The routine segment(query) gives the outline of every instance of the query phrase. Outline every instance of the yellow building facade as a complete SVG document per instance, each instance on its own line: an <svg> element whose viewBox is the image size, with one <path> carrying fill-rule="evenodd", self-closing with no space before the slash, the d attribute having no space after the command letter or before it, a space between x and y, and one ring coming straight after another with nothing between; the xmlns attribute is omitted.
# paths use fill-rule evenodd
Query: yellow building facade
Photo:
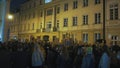
<svg viewBox="0 0 120 68"><path fill-rule="evenodd" d="M10 37L12 38L16 37L23 40L23 41L26 39L30 39L31 36L34 36L35 38L39 38L42 40L46 40L53 41L57 39L58 40L61 42L64 39L68 38L72 38L73 40L78 42L81 41L85 43L90 43L92 44L96 42L96 40L101 39L103 39L103 0L30 0L21 5L20 12L13 14L18 17L14 17L14 19L13 23L11 27ZM120 26L119 28L120 22L120 14L119 16L120 10L120 1L118 0L106 0L105 6L106 10L105 15L105 25L106 23L105 32L106 36L105 37L108 45L111 41L113 43L111 44L116 44L120 43ZM112 18L113 16L113 20ZM119 9L116 9L117 8Z"/></svg>

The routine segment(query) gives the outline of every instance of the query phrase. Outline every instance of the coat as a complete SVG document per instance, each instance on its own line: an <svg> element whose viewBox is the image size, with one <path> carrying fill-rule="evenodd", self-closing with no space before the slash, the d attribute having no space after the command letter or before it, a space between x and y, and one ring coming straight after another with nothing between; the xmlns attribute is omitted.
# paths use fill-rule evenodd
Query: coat
<svg viewBox="0 0 120 68"><path fill-rule="evenodd" d="M99 63L99 67L97 68L110 68L110 57L108 56L106 52L104 52L101 58Z"/></svg>
<svg viewBox="0 0 120 68"><path fill-rule="evenodd" d="M44 61L43 55L39 47L37 46L39 45L35 45L34 48L34 50L32 54L32 66L42 66Z"/></svg>
<svg viewBox="0 0 120 68"><path fill-rule="evenodd" d="M92 54L88 54L84 56L82 62L81 68L94 68L94 58Z"/></svg>

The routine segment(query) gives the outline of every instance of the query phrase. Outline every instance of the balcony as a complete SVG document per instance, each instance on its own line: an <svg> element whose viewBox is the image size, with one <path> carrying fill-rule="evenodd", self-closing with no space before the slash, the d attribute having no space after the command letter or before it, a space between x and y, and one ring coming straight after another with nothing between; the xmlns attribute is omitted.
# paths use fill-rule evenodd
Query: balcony
<svg viewBox="0 0 120 68"><path fill-rule="evenodd" d="M37 29L37 32L55 32L59 31L59 28L44 28L40 29Z"/></svg>
<svg viewBox="0 0 120 68"><path fill-rule="evenodd" d="M42 29L36 29L37 34L38 33L42 32Z"/></svg>
<svg viewBox="0 0 120 68"><path fill-rule="evenodd" d="M55 32L59 31L59 28L53 27L53 32Z"/></svg>
<svg viewBox="0 0 120 68"><path fill-rule="evenodd" d="M45 32L51 32L52 31L51 28L47 28L46 27Z"/></svg>

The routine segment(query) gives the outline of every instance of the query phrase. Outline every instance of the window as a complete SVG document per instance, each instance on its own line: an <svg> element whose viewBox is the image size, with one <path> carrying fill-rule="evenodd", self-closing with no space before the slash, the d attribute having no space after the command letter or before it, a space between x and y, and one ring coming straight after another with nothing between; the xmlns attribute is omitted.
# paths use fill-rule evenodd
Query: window
<svg viewBox="0 0 120 68"><path fill-rule="evenodd" d="M47 16L52 15L53 11L53 9L48 9L47 12Z"/></svg>
<svg viewBox="0 0 120 68"><path fill-rule="evenodd" d="M59 28L59 20L57 20L57 28Z"/></svg>
<svg viewBox="0 0 120 68"><path fill-rule="evenodd" d="M40 30L42 27L42 23L40 23Z"/></svg>
<svg viewBox="0 0 120 68"><path fill-rule="evenodd" d="M66 27L68 26L68 18L64 18L64 21L63 26Z"/></svg>
<svg viewBox="0 0 120 68"><path fill-rule="evenodd" d="M73 17L73 26L77 26L77 17Z"/></svg>
<svg viewBox="0 0 120 68"><path fill-rule="evenodd" d="M32 7L30 3L29 6L30 9Z"/></svg>
<svg viewBox="0 0 120 68"><path fill-rule="evenodd" d="M115 9L114 8L115 14L114 13L115 16L116 21L118 18L118 14L119 16L118 11L118 4L114 5Z"/></svg>
<svg viewBox="0 0 120 68"><path fill-rule="evenodd" d="M88 15L83 15L83 25L88 25Z"/></svg>
<svg viewBox="0 0 120 68"><path fill-rule="evenodd" d="M34 22L32 25L32 30L34 30Z"/></svg>
<svg viewBox="0 0 120 68"><path fill-rule="evenodd" d="M36 2L34 2L33 5L33 7L36 7Z"/></svg>
<svg viewBox="0 0 120 68"><path fill-rule="evenodd" d="M28 24L28 30L30 30L30 24Z"/></svg>
<svg viewBox="0 0 120 68"><path fill-rule="evenodd" d="M61 13L60 12L60 7L57 7L57 14Z"/></svg>
<svg viewBox="0 0 120 68"><path fill-rule="evenodd" d="M83 42L86 43L88 42L88 34L87 33L83 33Z"/></svg>
<svg viewBox="0 0 120 68"><path fill-rule="evenodd" d="M23 20L26 20L27 16L28 15L25 15L25 19Z"/></svg>
<svg viewBox="0 0 120 68"><path fill-rule="evenodd" d="M24 25L22 23L22 31L24 31Z"/></svg>
<svg viewBox="0 0 120 68"><path fill-rule="evenodd" d="M95 42L100 39L101 39L101 34L100 33L96 33L95 32L94 37Z"/></svg>
<svg viewBox="0 0 120 68"><path fill-rule="evenodd" d="M47 28L51 28L52 26L51 22L48 22L47 24Z"/></svg>
<svg viewBox="0 0 120 68"><path fill-rule="evenodd" d="M83 7L89 6L88 5L88 0L83 0Z"/></svg>
<svg viewBox="0 0 120 68"><path fill-rule="evenodd" d="M95 0L95 4L100 4L100 0Z"/></svg>
<svg viewBox="0 0 120 68"><path fill-rule="evenodd" d="M110 20L111 20L115 19L113 17L113 9L110 9Z"/></svg>
<svg viewBox="0 0 120 68"><path fill-rule="evenodd" d="M117 43L119 40L118 36L117 35L113 35L111 38L112 45L117 45Z"/></svg>
<svg viewBox="0 0 120 68"><path fill-rule="evenodd" d="M40 12L40 17L44 16L43 15L43 12Z"/></svg>
<svg viewBox="0 0 120 68"><path fill-rule="evenodd" d="M40 0L39 4L42 5L42 0Z"/></svg>
<svg viewBox="0 0 120 68"><path fill-rule="evenodd" d="M78 6L78 1L73 1L73 9L76 9Z"/></svg>
<svg viewBox="0 0 120 68"><path fill-rule="evenodd" d="M53 41L56 41L57 37L55 36L53 36Z"/></svg>
<svg viewBox="0 0 120 68"><path fill-rule="evenodd" d="M31 18L31 14L29 14L29 20Z"/></svg>
<svg viewBox="0 0 120 68"><path fill-rule="evenodd" d="M57 23L57 28L59 28L59 23Z"/></svg>
<svg viewBox="0 0 120 68"><path fill-rule="evenodd" d="M62 36L64 40L66 38L66 34L64 34Z"/></svg>
<svg viewBox="0 0 120 68"><path fill-rule="evenodd" d="M24 26L24 30L26 31L26 23Z"/></svg>
<svg viewBox="0 0 120 68"><path fill-rule="evenodd" d="M64 6L64 11L68 11L68 3L65 3Z"/></svg>
<svg viewBox="0 0 120 68"><path fill-rule="evenodd" d="M101 22L101 13L95 13L95 24L100 24Z"/></svg>
<svg viewBox="0 0 120 68"><path fill-rule="evenodd" d="M35 18L35 11L33 14L33 18Z"/></svg>
<svg viewBox="0 0 120 68"><path fill-rule="evenodd" d="M110 5L110 20L118 20L119 16L118 8L118 4L113 4L115 5Z"/></svg>

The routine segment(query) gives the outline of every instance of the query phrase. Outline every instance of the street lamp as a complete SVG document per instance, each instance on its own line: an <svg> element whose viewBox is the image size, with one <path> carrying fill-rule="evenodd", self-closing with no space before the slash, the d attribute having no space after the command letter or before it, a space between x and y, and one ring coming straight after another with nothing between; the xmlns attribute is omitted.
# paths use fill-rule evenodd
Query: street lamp
<svg viewBox="0 0 120 68"><path fill-rule="evenodd" d="M9 24L8 22L8 26L7 35L7 40L9 40L10 34L10 22ZM13 15L9 14L8 17L9 22L11 21L9 20L13 20Z"/></svg>
<svg viewBox="0 0 120 68"><path fill-rule="evenodd" d="M106 7L105 3L106 5L106 0L103 0L103 41L105 45L106 43L106 32L105 34L106 30L105 27L106 23L105 25L106 21L105 23L106 18L105 11L106 13L106 8L104 7Z"/></svg>
<svg viewBox="0 0 120 68"><path fill-rule="evenodd" d="M13 16L12 15L8 15L8 19L11 20L13 19Z"/></svg>

